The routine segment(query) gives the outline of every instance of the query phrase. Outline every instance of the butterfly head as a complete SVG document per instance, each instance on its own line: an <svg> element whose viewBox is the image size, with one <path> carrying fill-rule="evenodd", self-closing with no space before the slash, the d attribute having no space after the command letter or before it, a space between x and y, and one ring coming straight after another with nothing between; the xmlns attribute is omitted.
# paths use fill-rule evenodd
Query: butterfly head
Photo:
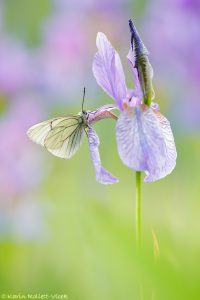
<svg viewBox="0 0 200 300"><path fill-rule="evenodd" d="M83 120L83 123L87 124L88 123L89 115L89 111L86 111L83 109L85 97L85 88L84 86L83 94L82 107L82 111L78 114L80 114Z"/></svg>
<svg viewBox="0 0 200 300"><path fill-rule="evenodd" d="M89 118L89 111L82 110L82 116L85 122L87 123L87 122Z"/></svg>

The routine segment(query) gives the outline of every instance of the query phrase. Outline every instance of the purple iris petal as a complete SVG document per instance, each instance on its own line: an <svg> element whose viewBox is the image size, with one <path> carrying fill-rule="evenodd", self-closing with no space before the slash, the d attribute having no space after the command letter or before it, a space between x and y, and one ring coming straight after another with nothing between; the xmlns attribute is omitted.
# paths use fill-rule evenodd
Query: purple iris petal
<svg viewBox="0 0 200 300"><path fill-rule="evenodd" d="M115 177L109 172L102 167L99 153L98 149L99 143L100 145L99 139L96 133L92 127L90 127L88 131L88 137L89 147L91 158L93 162L94 167L96 174L96 179L99 183L104 184L112 184L118 182L118 179Z"/></svg>
<svg viewBox="0 0 200 300"><path fill-rule="evenodd" d="M89 125L93 124L98 121L107 118L112 118L116 120L117 118L118 117L111 112L111 111L119 107L115 106L117 105L107 104L109 105L105 105L93 111L88 111L88 123Z"/></svg>
<svg viewBox="0 0 200 300"><path fill-rule="evenodd" d="M147 175L144 180L146 182L154 181L162 178L171 173L175 166L177 154L173 136L169 121L158 112L144 105L142 105L135 108L128 108L121 113L117 123L117 141L119 154L123 162L129 167L139 171L144 171Z"/></svg>
<svg viewBox="0 0 200 300"><path fill-rule="evenodd" d="M98 50L94 58L93 65L93 73L95 78L97 82L103 89L107 93L116 100L120 108L122 105L122 101L126 96L126 87L125 78L120 58L118 54L112 46L105 35L102 33L98 33L96 42Z"/></svg>
<svg viewBox="0 0 200 300"><path fill-rule="evenodd" d="M116 104L106 104L102 106L95 111L110 111L118 108Z"/></svg>

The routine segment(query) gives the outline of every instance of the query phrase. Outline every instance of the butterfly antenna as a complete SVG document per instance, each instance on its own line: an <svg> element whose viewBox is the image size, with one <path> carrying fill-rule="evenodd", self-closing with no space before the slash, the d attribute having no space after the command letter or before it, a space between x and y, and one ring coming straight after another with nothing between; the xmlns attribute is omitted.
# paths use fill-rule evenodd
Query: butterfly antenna
<svg viewBox="0 0 200 300"><path fill-rule="evenodd" d="M86 88L84 86L83 94L82 107L82 113L83 111L84 102L85 98L85 94Z"/></svg>

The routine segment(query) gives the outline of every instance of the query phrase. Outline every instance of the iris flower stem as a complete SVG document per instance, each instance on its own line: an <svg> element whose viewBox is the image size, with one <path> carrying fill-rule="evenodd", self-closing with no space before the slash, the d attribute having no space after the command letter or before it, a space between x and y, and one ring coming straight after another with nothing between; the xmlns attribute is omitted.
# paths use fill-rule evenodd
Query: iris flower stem
<svg viewBox="0 0 200 300"><path fill-rule="evenodd" d="M140 246L141 238L141 172L138 172L137 170L136 175L136 239L138 246Z"/></svg>

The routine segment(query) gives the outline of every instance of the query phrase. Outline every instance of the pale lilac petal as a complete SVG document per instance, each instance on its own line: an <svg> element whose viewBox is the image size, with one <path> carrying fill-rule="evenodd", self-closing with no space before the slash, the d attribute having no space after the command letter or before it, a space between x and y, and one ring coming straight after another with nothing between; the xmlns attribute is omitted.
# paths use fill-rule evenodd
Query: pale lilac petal
<svg viewBox="0 0 200 300"><path fill-rule="evenodd" d="M115 177L109 172L102 167L99 152L98 147L100 143L99 139L96 133L92 127L90 127L88 131L88 137L89 147L91 158L92 159L96 175L96 179L99 183L104 184L112 184L118 182L118 179Z"/></svg>
<svg viewBox="0 0 200 300"><path fill-rule="evenodd" d="M111 112L113 110L118 108L116 105L112 104L107 104L93 111L87 111L88 115L88 123L89 125L93 124L98 121L107 118L112 118L116 120L117 120L117 116Z"/></svg>
<svg viewBox="0 0 200 300"><path fill-rule="evenodd" d="M135 107L142 104L142 97L139 97L137 92L134 90L132 90L128 89L126 96L126 97L123 101L123 109L126 109L124 108L129 106L131 107Z"/></svg>
<svg viewBox="0 0 200 300"><path fill-rule="evenodd" d="M95 111L106 111L104 110L110 111L118 108L116 104L106 104L102 106Z"/></svg>
<svg viewBox="0 0 200 300"><path fill-rule="evenodd" d="M135 54L133 50L132 49L131 47L127 55L127 57L128 62L131 66L132 68L136 68L135 64L136 62Z"/></svg>
<svg viewBox="0 0 200 300"><path fill-rule="evenodd" d="M98 50L94 58L93 65L93 73L95 78L97 82L103 89L107 93L113 98L117 101L120 108L122 104L122 100L126 97L126 87L125 78L120 58L118 54L112 46L105 35L102 33L98 33L96 42Z"/></svg>
<svg viewBox="0 0 200 300"><path fill-rule="evenodd" d="M160 179L171 173L175 166L177 154L173 136L169 121L157 111L150 108L144 105L134 108L130 108L122 112L117 122L117 141L119 154L123 162L129 167L139 171L145 171L146 175L144 182L150 182Z"/></svg>

